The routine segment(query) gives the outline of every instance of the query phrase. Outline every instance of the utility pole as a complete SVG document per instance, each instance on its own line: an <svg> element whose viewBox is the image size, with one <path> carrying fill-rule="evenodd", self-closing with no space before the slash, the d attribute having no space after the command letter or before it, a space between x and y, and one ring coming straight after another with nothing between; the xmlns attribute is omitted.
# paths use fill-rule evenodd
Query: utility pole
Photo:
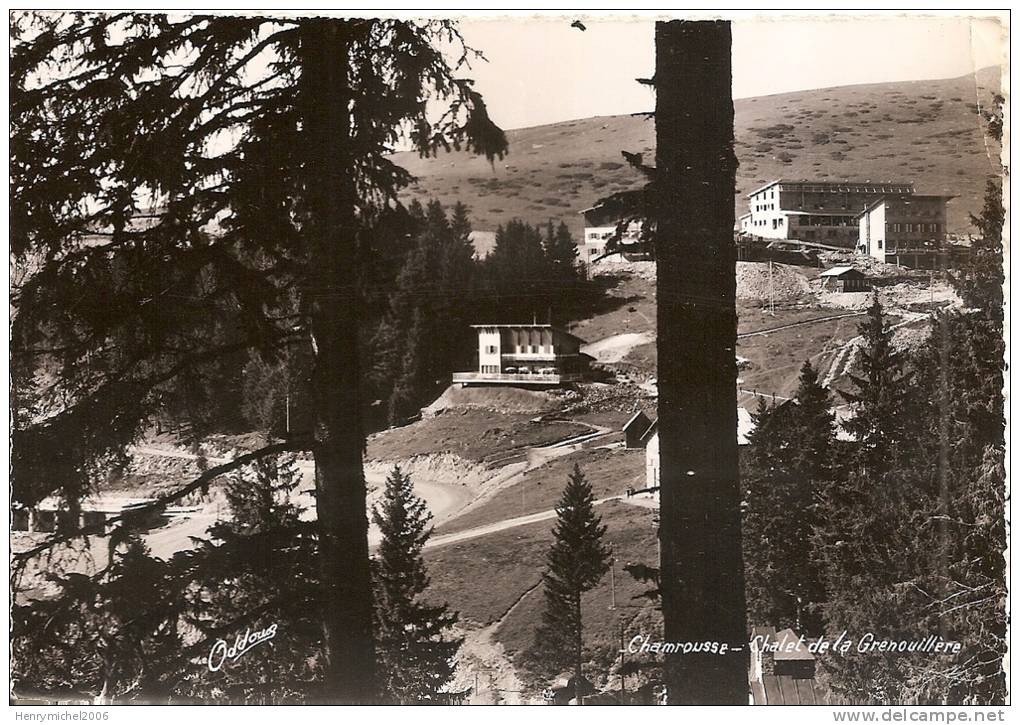
<svg viewBox="0 0 1020 725"><path fill-rule="evenodd" d="M774 290L773 267L773 261L770 256L769 261L769 304L770 314L774 317Z"/></svg>
<svg viewBox="0 0 1020 725"><path fill-rule="evenodd" d="M611 605L610 609L615 610L616 608L616 598L615 575L615 546L610 542L610 567L611 589Z"/></svg>
<svg viewBox="0 0 1020 725"><path fill-rule="evenodd" d="M619 622L620 632L620 652L621 656L620 671L620 676L621 694L620 703L621 705L626 704L625 673L625 657L626 653L625 642L624 624L622 620Z"/></svg>

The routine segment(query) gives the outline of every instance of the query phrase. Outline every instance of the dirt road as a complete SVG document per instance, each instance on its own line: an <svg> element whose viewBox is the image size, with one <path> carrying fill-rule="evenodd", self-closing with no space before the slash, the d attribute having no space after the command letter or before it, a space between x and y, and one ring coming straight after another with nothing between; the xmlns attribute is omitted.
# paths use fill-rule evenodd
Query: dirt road
<svg viewBox="0 0 1020 725"><path fill-rule="evenodd" d="M177 551L189 549L194 545L190 537L203 536L207 528L226 515L221 506L209 502L199 513L173 520L165 526L153 530L145 537L155 556L167 558ZM425 501L433 515L435 523L440 523L465 506L473 496L471 490L464 486L427 480L417 475L414 479L415 493ZM296 464L303 477L297 496L293 497L294 502L305 509L304 517L308 519L314 518L314 462L300 459ZM128 449L132 454L180 459L197 460L199 456L179 449L138 446ZM370 490L370 503L374 501L383 488L387 474L379 472L366 472L366 481ZM376 546L381 538L375 525L370 525L369 538L370 546ZM207 462L216 465L228 462L228 458L206 457Z"/></svg>
<svg viewBox="0 0 1020 725"><path fill-rule="evenodd" d="M506 519L497 522L443 535L434 536L426 544L426 548L434 548L464 541L513 528L556 518L557 514L555 510L549 510L518 517ZM610 501L624 500L625 497L618 495L595 500L595 505L600 505Z"/></svg>

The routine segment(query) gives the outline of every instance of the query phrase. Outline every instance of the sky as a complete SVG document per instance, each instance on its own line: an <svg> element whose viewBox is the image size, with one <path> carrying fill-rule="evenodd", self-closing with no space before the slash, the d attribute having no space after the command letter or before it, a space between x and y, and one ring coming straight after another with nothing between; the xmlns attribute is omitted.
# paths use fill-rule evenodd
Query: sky
<svg viewBox="0 0 1020 725"><path fill-rule="evenodd" d="M953 16L921 17L783 17L739 16L733 23L733 90L735 98L852 84L957 77L1000 62L1008 49L1003 30L994 19ZM600 115L615 115L651 110L655 104L653 90L634 81L638 77L650 77L654 69L654 22L648 18L627 21L605 17L582 17L586 31L571 27L572 16L492 20L464 19L460 26L467 43L484 53L488 62L475 62L465 75L474 79L496 124L509 129Z"/></svg>

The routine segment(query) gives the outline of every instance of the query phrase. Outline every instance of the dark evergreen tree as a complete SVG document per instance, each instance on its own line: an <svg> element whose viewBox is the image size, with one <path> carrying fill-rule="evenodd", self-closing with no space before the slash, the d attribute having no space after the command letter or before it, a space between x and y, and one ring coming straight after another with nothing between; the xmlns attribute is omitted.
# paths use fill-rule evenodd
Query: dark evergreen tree
<svg viewBox="0 0 1020 725"><path fill-rule="evenodd" d="M227 525L238 533L250 533L290 526L297 520L300 510L290 499L302 479L294 455L264 458L229 474L224 493L230 509L231 519Z"/></svg>
<svg viewBox="0 0 1020 725"><path fill-rule="evenodd" d="M32 604L16 603L12 611L12 688L23 693L73 692L102 704L146 694L166 693L155 681L179 655L185 643L180 623L182 592L167 563L153 557L139 539L132 536L118 545L119 554L111 557L111 565L93 577L77 574L55 577L59 595L46 597Z"/></svg>
<svg viewBox="0 0 1020 725"><path fill-rule="evenodd" d="M581 600L583 594L596 586L608 569L610 553L604 543L606 528L595 512L593 490L576 464L557 507L557 522L553 531L554 541L547 556L547 570L543 576L545 603L541 626L537 633L537 648L547 666L561 669L568 667L572 669L577 703L582 705L583 626Z"/></svg>
<svg viewBox="0 0 1020 725"><path fill-rule="evenodd" d="M463 256L474 259L475 251L471 237L473 231L466 204L458 201L453 207L450 219L450 227L454 242L464 251L460 253L469 252Z"/></svg>
<svg viewBox="0 0 1020 725"><path fill-rule="evenodd" d="M564 278L568 279L575 274L575 266L577 262L578 250L576 245L565 222L561 222L555 228L551 220L547 224L545 240L543 241L546 255L555 267L559 269Z"/></svg>
<svg viewBox="0 0 1020 725"><path fill-rule="evenodd" d="M904 367L901 354L892 346L893 331L886 327L883 309L876 295L869 309L867 318L858 329L863 342L859 349L859 362L860 374L849 374L856 390L839 393L854 407L854 413L841 426L858 441L858 462L874 475L888 472L913 442L907 432L905 421L910 415L911 374Z"/></svg>
<svg viewBox="0 0 1020 725"><path fill-rule="evenodd" d="M751 435L749 459L744 475L747 493L743 525L748 611L752 624L781 628L794 627L802 634L819 635L823 632L820 608L824 600L824 591L812 547L814 529L824 522L820 503L831 485L835 441L833 416L827 392L818 384L816 372L807 361L801 369L800 383L794 399L771 409L763 405L754 416L756 427Z"/></svg>
<svg viewBox="0 0 1020 725"><path fill-rule="evenodd" d="M379 660L384 697L394 703L405 704L435 702L437 695L451 680L454 669L454 658L463 640L450 636L449 630L457 621L457 616L444 605L431 604L426 597L429 581L422 554L423 549L432 531L431 517L423 500L415 495L411 478L395 467L387 480L382 501L373 509L373 518L382 535L374 567L376 594L376 624Z"/></svg>
<svg viewBox="0 0 1020 725"><path fill-rule="evenodd" d="M903 362L913 369L913 396L902 404L898 421L900 440L911 441L911 454L886 459L873 457L862 440L854 444L864 450L846 480L833 487L825 502L825 526L818 527L815 550L825 574L827 597L824 614L828 631L869 631L880 637L910 640L936 634L962 645L961 654L950 656L872 654L822 659L822 680L836 693L849 699L895 702L994 704L1004 701L1005 686L1001 665L1005 651L1006 616L1003 548L1005 544L1002 374L1004 346L984 310L939 313L929 343ZM862 406L859 415L884 411L882 406ZM879 429L879 423L863 427L864 431Z"/></svg>
<svg viewBox="0 0 1020 725"><path fill-rule="evenodd" d="M304 345L312 357L309 398L313 440L266 447L267 454L304 446L315 450L319 559L326 606L320 613L326 636L322 697L350 702L372 700L375 686L363 449L361 348L365 260L373 226L391 209L410 176L388 157L404 130L412 147L425 154L459 144L491 157L507 146L470 82L460 78L439 47L464 47L454 25L443 21L161 15L122 13L26 13L13 16L11 72L11 250L22 284L13 298L12 377L16 384L12 453L14 499L29 505L58 490L69 501L79 501L107 467L159 414L202 388L217 360L253 349L271 357L281 346ZM450 107L437 123L426 96ZM196 436L214 423L196 418ZM35 376L43 366L55 373L43 381Z"/></svg>
<svg viewBox="0 0 1020 725"><path fill-rule="evenodd" d="M435 338L435 330L426 312L417 308L411 311L411 322L402 338L404 353L402 358L399 376L394 386L390 400L389 417L391 424L400 423L417 414L430 395L437 387L433 369L430 365L430 342Z"/></svg>
<svg viewBox="0 0 1020 725"><path fill-rule="evenodd" d="M971 215L971 223L977 228L979 237L972 241L969 256L962 269L952 278L965 306L981 310L1001 327L1003 316L1003 293L1004 275L1002 233L1005 217L1005 211L1003 206L1001 181L991 180L987 183L983 209L979 216Z"/></svg>
<svg viewBox="0 0 1020 725"><path fill-rule="evenodd" d="M433 399L448 383L451 372L467 358L473 342L470 328L478 269L469 237L470 227L463 205L457 213L456 227L452 226L441 204L433 200L428 206L411 250L407 254L388 301L388 309L375 334L376 361L372 376L383 389L388 381L388 423L393 424L407 420Z"/></svg>
<svg viewBox="0 0 1020 725"><path fill-rule="evenodd" d="M494 247L484 261L491 295L490 303L486 312L491 322L518 323L529 323L534 320L549 322L547 317L553 306L559 311L557 300L558 286L555 282L555 276L543 245L541 231L518 219L514 219L497 228Z"/></svg>
<svg viewBox="0 0 1020 725"><path fill-rule="evenodd" d="M473 357L471 351L475 349L476 337L470 325L480 321L475 317L483 293L482 289L481 268L472 239L472 227L466 206L459 202L454 205L450 219L451 238L441 260L440 279L446 294L447 303L445 310L447 316L446 333L448 337L449 353L444 362L449 366L444 372L448 373L453 369L467 369L473 364Z"/></svg>

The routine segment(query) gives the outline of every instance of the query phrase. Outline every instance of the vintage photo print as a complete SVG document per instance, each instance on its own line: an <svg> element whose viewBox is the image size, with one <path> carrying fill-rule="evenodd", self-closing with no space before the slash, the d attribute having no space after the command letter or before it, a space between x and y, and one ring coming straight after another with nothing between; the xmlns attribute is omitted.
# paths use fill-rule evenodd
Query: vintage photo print
<svg viewBox="0 0 1020 725"><path fill-rule="evenodd" d="M871 705L892 719L952 706L994 721L1008 701L1008 421L1009 11L870 12L349 11L13 10L9 12L10 705L26 720L33 706L198 705L811 705L846 714Z"/></svg>

